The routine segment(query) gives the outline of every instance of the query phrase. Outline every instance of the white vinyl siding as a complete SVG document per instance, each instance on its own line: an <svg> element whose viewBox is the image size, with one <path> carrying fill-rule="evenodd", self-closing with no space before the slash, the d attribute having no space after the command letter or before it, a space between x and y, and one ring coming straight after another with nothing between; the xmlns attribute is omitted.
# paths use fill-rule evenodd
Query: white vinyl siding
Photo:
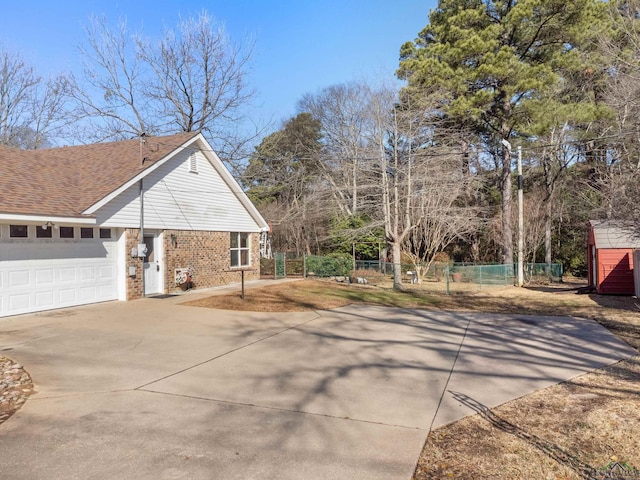
<svg viewBox="0 0 640 480"><path fill-rule="evenodd" d="M156 229L253 232L260 232L260 227L252 217L238 198L201 152L197 152L198 176L190 172L192 151L184 150L160 167L144 178L144 228ZM97 224L103 227L139 227L140 204L139 199L139 184L135 184L96 212Z"/></svg>

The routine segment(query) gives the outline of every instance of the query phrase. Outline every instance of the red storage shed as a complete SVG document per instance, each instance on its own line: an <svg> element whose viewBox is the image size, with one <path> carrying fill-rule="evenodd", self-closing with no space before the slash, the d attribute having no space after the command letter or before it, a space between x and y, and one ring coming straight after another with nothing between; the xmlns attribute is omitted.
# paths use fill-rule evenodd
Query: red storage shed
<svg viewBox="0 0 640 480"><path fill-rule="evenodd" d="M634 295L633 251L640 248L640 235L633 224L607 220L591 220L589 229L588 242L588 262L589 284L594 287L599 294L608 294Z"/></svg>

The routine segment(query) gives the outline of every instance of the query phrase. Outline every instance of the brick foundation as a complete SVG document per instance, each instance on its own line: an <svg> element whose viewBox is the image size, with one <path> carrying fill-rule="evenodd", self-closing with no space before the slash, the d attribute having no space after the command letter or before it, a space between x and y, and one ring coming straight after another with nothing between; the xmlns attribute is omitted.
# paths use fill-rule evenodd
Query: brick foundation
<svg viewBox="0 0 640 480"><path fill-rule="evenodd" d="M194 289L206 288L240 281L240 273L231 271L230 264L230 232L189 231L175 230L163 230L163 256L162 261L164 268L164 293L172 293L180 290L175 283L175 269L190 268L193 275L192 280ZM130 250L136 247L140 240L138 229L126 229L126 242L127 267L136 265L136 277L127 276L127 300L143 297L143 263L141 258L132 258L129 254ZM259 279L259 234L253 232L250 236L251 256L251 268L256 271L245 271L245 280Z"/></svg>

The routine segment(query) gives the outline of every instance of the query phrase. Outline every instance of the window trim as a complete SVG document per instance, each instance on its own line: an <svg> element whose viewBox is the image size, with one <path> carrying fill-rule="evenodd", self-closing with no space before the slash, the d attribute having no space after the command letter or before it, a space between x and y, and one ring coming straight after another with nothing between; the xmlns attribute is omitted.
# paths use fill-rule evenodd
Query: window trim
<svg viewBox="0 0 640 480"><path fill-rule="evenodd" d="M84 239L87 240L95 238L95 234L94 229L93 227L81 227L80 230L80 239ZM84 236L84 232L88 232L86 231L91 231L91 236Z"/></svg>
<svg viewBox="0 0 640 480"><path fill-rule="evenodd" d="M230 232L230 267L233 269L239 269L249 267L251 266L251 234L247 232ZM234 265L233 260L233 252L237 252L237 264ZM242 235L246 236L246 247L242 247ZM246 251L246 263L242 263L242 253ZM233 236L235 236L237 246L233 248Z"/></svg>
<svg viewBox="0 0 640 480"><path fill-rule="evenodd" d="M75 235L75 228L71 226L60 226L59 229L59 238L62 239L71 240L76 238ZM71 229L71 236L64 236L62 235L63 229Z"/></svg>
<svg viewBox="0 0 640 480"><path fill-rule="evenodd" d="M16 224L11 224L9 227L9 238L29 238L29 229L28 225ZM13 229L18 227L24 227L25 231L25 235L14 235Z"/></svg>
<svg viewBox="0 0 640 480"><path fill-rule="evenodd" d="M42 226L38 225L36 227L36 238L41 239L49 239L53 238L53 227L51 226L47 226L46 229Z"/></svg>

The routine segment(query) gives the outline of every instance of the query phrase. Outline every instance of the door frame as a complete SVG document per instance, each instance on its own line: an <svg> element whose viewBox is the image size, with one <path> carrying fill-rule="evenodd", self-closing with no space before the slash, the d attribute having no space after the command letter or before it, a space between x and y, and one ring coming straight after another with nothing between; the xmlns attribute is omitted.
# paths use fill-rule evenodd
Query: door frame
<svg viewBox="0 0 640 480"><path fill-rule="evenodd" d="M157 271L158 289L155 291L149 291L146 279L145 264L149 264L143 260L143 275L145 275L144 288L143 296L150 295L161 294L165 293L164 284L164 274L165 272L163 244L163 231L150 229L148 230L145 229L143 236L143 243L146 238L153 238L154 262L157 266Z"/></svg>

